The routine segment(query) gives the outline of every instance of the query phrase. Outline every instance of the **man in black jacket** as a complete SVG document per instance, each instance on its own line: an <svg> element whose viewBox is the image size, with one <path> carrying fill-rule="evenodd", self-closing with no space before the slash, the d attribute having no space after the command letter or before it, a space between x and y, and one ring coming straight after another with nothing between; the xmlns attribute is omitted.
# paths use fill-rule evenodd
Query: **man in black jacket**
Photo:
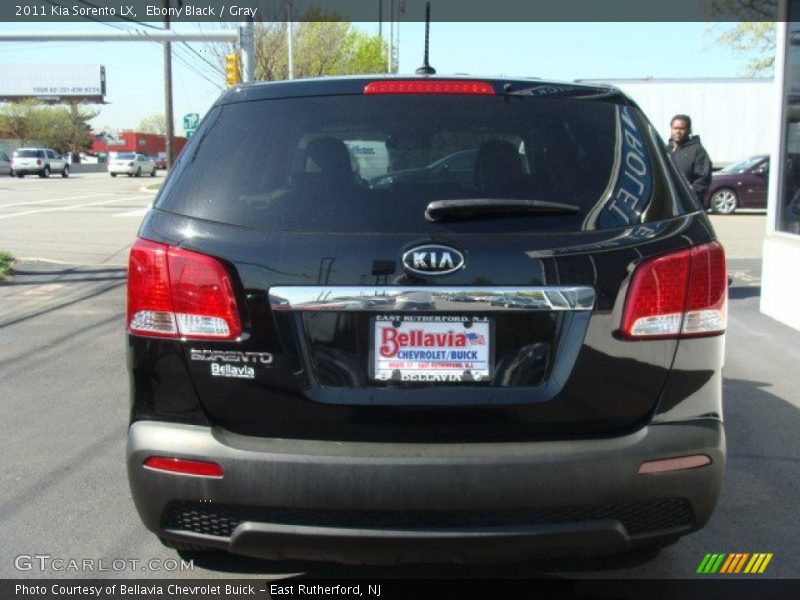
<svg viewBox="0 0 800 600"><path fill-rule="evenodd" d="M677 168L685 177L697 195L698 199L702 202L711 181L712 166L711 161L698 136L691 136L691 118L687 115L680 114L673 117L671 121L671 136L667 148Z"/></svg>

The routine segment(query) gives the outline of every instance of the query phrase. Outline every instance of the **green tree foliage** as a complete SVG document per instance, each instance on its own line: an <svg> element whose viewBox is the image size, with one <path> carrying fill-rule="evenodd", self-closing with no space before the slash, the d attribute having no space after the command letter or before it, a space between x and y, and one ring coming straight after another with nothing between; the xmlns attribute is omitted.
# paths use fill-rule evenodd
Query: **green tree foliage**
<svg viewBox="0 0 800 600"><path fill-rule="evenodd" d="M746 60L745 70L742 74L749 77L771 76L773 72L775 56L775 22L740 22L726 29L717 35L716 41L721 44L730 48L733 52Z"/></svg>
<svg viewBox="0 0 800 600"><path fill-rule="evenodd" d="M18 102L6 104L0 107L0 130L7 132L14 138L18 140L21 146L31 145L35 143L55 149L62 153L70 152L76 154L91 147L90 127L87 122L97 115L99 111L86 109L75 104L64 106L48 106L31 99Z"/></svg>
<svg viewBox="0 0 800 600"><path fill-rule="evenodd" d="M4 279L6 275L8 275L14 262L14 257L9 253L4 251L0 251L0 280Z"/></svg>
<svg viewBox="0 0 800 600"><path fill-rule="evenodd" d="M162 114L155 114L144 118L140 122L137 129L139 132L144 133L160 135L166 135L166 117Z"/></svg>
<svg viewBox="0 0 800 600"><path fill-rule="evenodd" d="M43 122L45 107L36 100L30 99L6 104L0 106L0 131L8 134L13 138L19 140L22 146L28 145L37 140L44 127Z"/></svg>
<svg viewBox="0 0 800 600"><path fill-rule="evenodd" d="M348 23L305 22L296 24L294 50L294 62L295 76L300 78L309 77L378 73L385 71L387 59L382 41L379 37L369 35L354 28Z"/></svg>
<svg viewBox="0 0 800 600"><path fill-rule="evenodd" d="M318 15L315 20L307 19L293 24L293 65L295 78L359 74L382 73L386 71L388 47L379 36L364 33L345 21L326 21L324 15ZM287 79L289 75L288 60L287 27L286 22L263 22L254 25L255 47L254 80L276 80ZM224 73L224 55L235 51L233 44L214 44L210 50L220 65L220 70Z"/></svg>
<svg viewBox="0 0 800 600"><path fill-rule="evenodd" d="M71 152L74 156L90 148L92 141L88 121L96 116L100 111L83 109L74 103L66 107L60 106L46 109L44 113L44 131L40 134L40 138L46 147L51 147L63 153Z"/></svg>
<svg viewBox="0 0 800 600"><path fill-rule="evenodd" d="M749 77L772 76L775 54L775 23L777 12L777 0L711 0L711 18L721 22L711 28L715 36L715 42L727 47L746 61L744 75ZM738 19L738 22L730 23L732 18Z"/></svg>

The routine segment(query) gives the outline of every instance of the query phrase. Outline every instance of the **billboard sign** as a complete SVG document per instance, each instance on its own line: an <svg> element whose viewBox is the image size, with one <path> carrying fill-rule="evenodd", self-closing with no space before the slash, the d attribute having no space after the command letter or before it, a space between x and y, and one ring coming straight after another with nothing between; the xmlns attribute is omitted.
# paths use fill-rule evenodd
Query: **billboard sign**
<svg viewBox="0 0 800 600"><path fill-rule="evenodd" d="M98 64L3 64L0 70L0 100L12 101L32 98L48 102L75 100L96 103L103 103L106 92L105 67Z"/></svg>

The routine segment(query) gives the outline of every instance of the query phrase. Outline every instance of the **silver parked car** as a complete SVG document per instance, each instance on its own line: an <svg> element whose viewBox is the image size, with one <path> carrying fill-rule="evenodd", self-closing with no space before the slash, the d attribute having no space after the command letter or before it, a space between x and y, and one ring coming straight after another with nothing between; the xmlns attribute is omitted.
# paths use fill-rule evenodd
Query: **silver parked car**
<svg viewBox="0 0 800 600"><path fill-rule="evenodd" d="M69 164L64 156L54 150L49 148L20 148L13 152L11 163L11 167L14 173L17 177L22 178L28 174L36 174L43 178L49 177L52 172L60 172L63 178L69 177Z"/></svg>
<svg viewBox="0 0 800 600"><path fill-rule="evenodd" d="M108 170L112 178L120 174L125 174L130 177L134 176L139 177L144 173L148 173L153 178L156 174L156 166L153 158L144 154L128 152L118 154L115 158L111 159L108 164Z"/></svg>

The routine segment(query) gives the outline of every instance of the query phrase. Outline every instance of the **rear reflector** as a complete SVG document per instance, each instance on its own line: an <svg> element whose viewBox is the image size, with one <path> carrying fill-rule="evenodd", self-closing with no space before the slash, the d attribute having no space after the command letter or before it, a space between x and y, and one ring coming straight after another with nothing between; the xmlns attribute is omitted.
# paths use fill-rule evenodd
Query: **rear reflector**
<svg viewBox="0 0 800 600"><path fill-rule="evenodd" d="M241 326L232 285L224 266L214 258L194 252L146 240L138 239L132 247L129 260L127 321L129 333L160 337L195 339L211 339L228 340L235 339L241 334Z"/></svg>
<svg viewBox="0 0 800 600"><path fill-rule="evenodd" d="M707 336L724 332L727 322L727 277L724 250L716 241L703 245L646 260L635 269L627 295L620 332L623 337L631 339L641 339Z"/></svg>
<svg viewBox="0 0 800 600"><path fill-rule="evenodd" d="M222 469L217 463L156 456L147 458L144 463L144 467L155 470L188 475L218 478L223 478L223 473Z"/></svg>
<svg viewBox="0 0 800 600"><path fill-rule="evenodd" d="M495 95L494 89L489 83L481 81L457 80L382 80L369 83L364 90L364 94L451 94L474 95Z"/></svg>
<svg viewBox="0 0 800 600"><path fill-rule="evenodd" d="M711 458L705 455L694 455L690 456L645 462L639 467L638 475L649 475L697 468L711 464Z"/></svg>

